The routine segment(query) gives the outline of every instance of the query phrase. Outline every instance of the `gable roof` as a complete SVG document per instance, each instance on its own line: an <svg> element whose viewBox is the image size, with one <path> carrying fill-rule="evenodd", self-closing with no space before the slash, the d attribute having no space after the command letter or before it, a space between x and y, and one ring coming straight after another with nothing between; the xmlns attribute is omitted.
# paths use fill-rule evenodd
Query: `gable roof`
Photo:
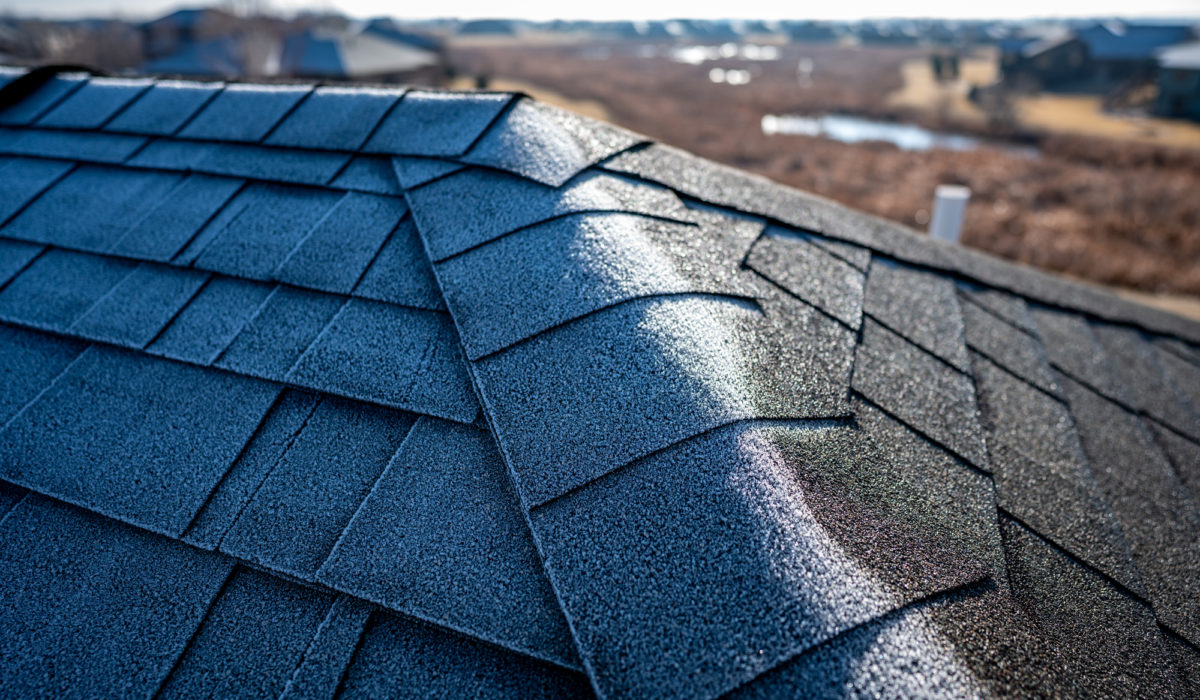
<svg viewBox="0 0 1200 700"><path fill-rule="evenodd" d="M1195 37L1194 28L1186 25L1169 25L1129 24L1118 22L1109 22L1097 24L1080 30L1075 33L1087 46L1092 57L1096 59L1121 60L1137 59L1142 60L1152 60L1157 49L1187 41Z"/></svg>
<svg viewBox="0 0 1200 700"><path fill-rule="evenodd" d="M512 94L121 81L66 74L0 97L0 512L1 675L15 694L110 693L373 695L416 689L427 694L500 696L996 694L1189 696L1199 689L1200 324L955 246Z"/></svg>

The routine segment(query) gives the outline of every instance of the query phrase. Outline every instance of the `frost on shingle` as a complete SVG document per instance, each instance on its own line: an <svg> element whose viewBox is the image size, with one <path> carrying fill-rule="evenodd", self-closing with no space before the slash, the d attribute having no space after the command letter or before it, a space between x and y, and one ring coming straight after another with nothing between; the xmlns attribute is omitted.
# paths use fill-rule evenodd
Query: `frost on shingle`
<svg viewBox="0 0 1200 700"><path fill-rule="evenodd" d="M272 273L337 204L341 198L337 193L280 185L256 183L239 192L207 225L176 260L177 264L189 264L230 275L266 280L271 278Z"/></svg>
<svg viewBox="0 0 1200 700"><path fill-rule="evenodd" d="M471 163L508 171L557 188L580 172L606 158L643 141L634 134L603 123L585 119L559 108L525 98L518 98L514 105L488 129L462 160Z"/></svg>
<svg viewBox="0 0 1200 700"><path fill-rule="evenodd" d="M809 240L779 227L768 227L766 234L755 243L745 261L748 266L787 291L856 329L861 325L865 275L857 268L827 252Z"/></svg>
<svg viewBox="0 0 1200 700"><path fill-rule="evenodd" d="M66 332L70 325L126 277L138 265L133 262L53 249L39 257L0 292L0 319L51 331Z"/></svg>
<svg viewBox="0 0 1200 700"><path fill-rule="evenodd" d="M593 697L586 676L543 661L539 661L417 621L386 613L377 613L368 623L359 648L345 674L341 688L347 697L395 697L407 694L418 688L430 697L465 697L493 700L518 697L529 700L544 700Z"/></svg>
<svg viewBox="0 0 1200 700"><path fill-rule="evenodd" d="M1034 624L1051 638L1059 654L1082 671L1074 676L1080 693L1099 696L1126 696L1144 693L1157 697L1180 697L1178 672L1166 655L1161 634L1149 609L1092 572L1072 560L1013 521L1002 517L1001 522L1014 594L1029 613Z"/></svg>
<svg viewBox="0 0 1200 700"><path fill-rule="evenodd" d="M164 697L278 697L285 688L333 603L333 595L243 568L237 568L212 605L196 633L180 656L160 692Z"/></svg>
<svg viewBox="0 0 1200 700"><path fill-rule="evenodd" d="M985 569L937 540L905 527L921 523L922 509L894 513L878 512L876 502L890 487L858 478L844 479L855 470L841 461L852 454L857 436L844 428L809 428L745 424L714 431L649 457L531 513L532 524L584 658L601 693L614 697L716 697L779 663L864 622L926 595L980 578ZM930 566L922 572L892 569L901 551ZM824 468L841 463L842 475Z"/></svg>
<svg viewBox="0 0 1200 700"><path fill-rule="evenodd" d="M354 151L363 144L385 114L405 91L401 89L319 87L292 112L285 118L266 140L267 145L300 148Z"/></svg>
<svg viewBox="0 0 1200 700"><path fill-rule="evenodd" d="M156 336L194 296L210 276L203 272L142 263L70 325L68 332L78 336L133 348L141 348L153 340Z"/></svg>
<svg viewBox="0 0 1200 700"><path fill-rule="evenodd" d="M105 163L123 163L146 143L145 137L111 133L29 129L15 132L13 137L0 138L0 152L16 155L25 155L46 158L72 159Z"/></svg>
<svg viewBox="0 0 1200 700"><path fill-rule="evenodd" d="M622 214L594 214L559 218L521 230L434 266L469 357L473 359L496 351L580 316L635 298L657 295L696 293L753 297L760 287L740 266L741 257L759 231L757 225L741 222L705 228Z"/></svg>
<svg viewBox="0 0 1200 700"><path fill-rule="evenodd" d="M272 148L242 144L203 144L203 153L190 166L193 170L220 175L270 180L307 185L325 185L349 162L350 156L343 153Z"/></svg>
<svg viewBox="0 0 1200 700"><path fill-rule="evenodd" d="M997 290L968 283L959 283L958 287L962 295L982 308L987 310L1006 321L1013 326L1033 335L1037 335L1037 326L1025 301L1019 297Z"/></svg>
<svg viewBox="0 0 1200 700"><path fill-rule="evenodd" d="M30 124L75 90L86 84L88 78L85 74L73 73L55 75L39 87L35 91L18 102L0 110L0 125L21 125Z"/></svg>
<svg viewBox="0 0 1200 700"><path fill-rule="evenodd" d="M179 535L253 433L280 389L259 381L94 345L0 433L2 478L151 530Z"/></svg>
<svg viewBox="0 0 1200 700"><path fill-rule="evenodd" d="M282 379L345 303L344 298L280 286L273 291L216 361L217 366L253 376L275 379Z"/></svg>
<svg viewBox="0 0 1200 700"><path fill-rule="evenodd" d="M589 173L560 190L513 176L477 169L468 169L411 191L406 194L432 259L436 262L482 244L520 228L566 214L582 212L621 212L689 220L682 204L671 192L600 173Z"/></svg>
<svg viewBox="0 0 1200 700"><path fill-rule="evenodd" d="M338 596L335 600L305 652L302 660L291 676L283 692L278 696L280 700L304 700L334 697L338 690L343 673L354 657L358 644L372 611L372 606L362 601L344 596Z"/></svg>
<svg viewBox="0 0 1200 700"><path fill-rule="evenodd" d="M151 353L189 362L205 365L212 363L242 330L273 290L272 285L233 278L213 277L187 304L146 350Z"/></svg>
<svg viewBox="0 0 1200 700"><path fill-rule="evenodd" d="M461 94L409 91L383 120L363 149L367 152L391 155L411 155L451 157L464 153L507 104L512 99L510 95L477 93L465 93Z"/></svg>
<svg viewBox="0 0 1200 700"><path fill-rule="evenodd" d="M110 696L119 691L145 697L153 694L189 641L221 587L231 565L227 560L79 509L31 494L0 522L0 568L7 573L0 588L0 657L3 661L5 693L20 697Z"/></svg>
<svg viewBox="0 0 1200 700"><path fill-rule="evenodd" d="M260 142L291 109L312 90L309 86L239 84L228 86L205 106L179 133L182 138L209 140Z"/></svg>
<svg viewBox="0 0 1200 700"><path fill-rule="evenodd" d="M8 219L69 171L74 165L68 162L38 159L0 157L0 188L5 193L0 202L0 224Z"/></svg>
<svg viewBox="0 0 1200 700"><path fill-rule="evenodd" d="M961 304L967 345L1025 381L1057 397L1061 391L1056 382L1041 344L1031 335L1013 332L1012 327L970 301Z"/></svg>
<svg viewBox="0 0 1200 700"><path fill-rule="evenodd" d="M867 279L863 311L879 322L963 372L968 372L970 367L965 344L963 325L955 285L947 278L898 265L876 258L872 263Z"/></svg>
<svg viewBox="0 0 1200 700"><path fill-rule="evenodd" d="M320 582L378 603L564 665L578 665L574 646L509 482L507 472L489 432L476 428L422 417L361 508L319 574Z"/></svg>
<svg viewBox="0 0 1200 700"><path fill-rule="evenodd" d="M410 189L427 183L433 180L462 170L465 166L459 163L431 158L409 157L398 156L391 158L391 166L395 177L403 188Z"/></svg>
<svg viewBox="0 0 1200 700"><path fill-rule="evenodd" d="M175 190L184 179L178 174L123 169L114 167L85 165L79 167L47 190L2 230L5 236L72 249L105 253L158 206L168 206L180 196L195 193L189 190L176 194ZM171 226L159 234L169 239L181 237ZM187 236L196 231L192 227Z"/></svg>
<svg viewBox="0 0 1200 700"><path fill-rule="evenodd" d="M355 296L417 308L436 310L445 308L441 293L411 217L407 217L401 222L370 265L353 291Z"/></svg>
<svg viewBox="0 0 1200 700"><path fill-rule="evenodd" d="M882 408L925 436L946 447L978 468L988 470L988 464L975 399L975 392L969 377L953 369L869 318L864 321L862 343L857 350L853 379L853 388Z"/></svg>
<svg viewBox="0 0 1200 700"><path fill-rule="evenodd" d="M240 180L191 173L164 195L156 205L133 223L107 250L114 255L167 262L180 252L205 225L231 199L244 183Z"/></svg>
<svg viewBox="0 0 1200 700"><path fill-rule="evenodd" d="M1083 316L1034 306L1031 311L1048 357L1051 364L1064 373L1114 399L1127 405L1132 404L1126 389L1118 380L1111 360L1101 347L1094 332Z"/></svg>
<svg viewBox="0 0 1200 700"><path fill-rule="evenodd" d="M823 418L845 415L850 355L853 339L849 330L799 302L778 299L765 303L765 312L751 302L695 295L635 300L566 324L474 364L475 374L496 435L507 456L526 505L545 502L640 457L728 422L751 418Z"/></svg>
<svg viewBox="0 0 1200 700"><path fill-rule="evenodd" d="M355 156L329 185L330 188L352 190L385 195L399 196L403 194L403 189L397 179L387 158L376 156Z"/></svg>
<svg viewBox="0 0 1200 700"><path fill-rule="evenodd" d="M1137 416L1079 384L1067 380L1065 390L1084 445L1099 484L1121 525L1159 620L1192 643L1200 645L1200 540L1200 513L1150 433Z"/></svg>
<svg viewBox="0 0 1200 700"><path fill-rule="evenodd" d="M0 324L0 385L5 388L0 394L0 426L6 424L20 409L33 400L73 361L83 352L86 344L78 341L51 336L42 333Z"/></svg>
<svg viewBox="0 0 1200 700"><path fill-rule="evenodd" d="M348 193L315 224L279 265L273 276L280 281L330 292L349 294L407 210L403 200L366 194Z"/></svg>
<svg viewBox="0 0 1200 700"><path fill-rule="evenodd" d="M1167 425L1195 440L1200 440L1200 413L1180 390L1179 384L1168 380L1157 353L1146 336L1131 328L1105 324L1092 324L1100 345L1108 355L1118 382L1125 387L1133 405ZM1190 391L1200 393L1200 389L1189 387ZM1190 380L1200 377L1198 372Z"/></svg>
<svg viewBox="0 0 1200 700"><path fill-rule="evenodd" d="M452 321L444 314L389 305L351 298L287 373L286 381L379 404L467 423L473 422L479 412Z"/></svg>
<svg viewBox="0 0 1200 700"><path fill-rule="evenodd" d="M199 83L187 81L159 81L106 125L105 130L153 135L171 135L182 126L214 96L223 87L218 83Z"/></svg>
<svg viewBox="0 0 1200 700"><path fill-rule="evenodd" d="M0 288L2 288L44 250L44 246L12 240L0 239Z"/></svg>
<svg viewBox="0 0 1200 700"><path fill-rule="evenodd" d="M128 104L139 96L153 83L150 79L136 79L93 77L83 86L69 96L37 121L37 126L42 127L81 129L95 129L100 127Z"/></svg>
<svg viewBox="0 0 1200 700"><path fill-rule="evenodd" d="M273 569L311 580L356 511L371 490L413 423L412 417L390 410L334 397L324 398L307 419L222 539L220 550Z"/></svg>

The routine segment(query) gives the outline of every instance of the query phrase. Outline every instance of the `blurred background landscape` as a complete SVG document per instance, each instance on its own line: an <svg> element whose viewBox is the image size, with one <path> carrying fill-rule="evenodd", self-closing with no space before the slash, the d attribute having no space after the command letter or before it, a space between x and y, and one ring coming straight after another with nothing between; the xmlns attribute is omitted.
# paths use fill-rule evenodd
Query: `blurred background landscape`
<svg viewBox="0 0 1200 700"><path fill-rule="evenodd" d="M928 226L934 189L941 184L964 184L972 190L963 231L963 244L1142 296L1177 311L1200 317L1200 22L1193 18L1136 20L1109 17L1043 20L727 20L559 21L351 18L332 11L281 12L257 1L173 10L152 18L36 18L27 8L0 16L0 64L79 64L116 75L135 74L221 79L396 83L467 89L521 90L547 102L625 126L655 139L923 230Z"/></svg>

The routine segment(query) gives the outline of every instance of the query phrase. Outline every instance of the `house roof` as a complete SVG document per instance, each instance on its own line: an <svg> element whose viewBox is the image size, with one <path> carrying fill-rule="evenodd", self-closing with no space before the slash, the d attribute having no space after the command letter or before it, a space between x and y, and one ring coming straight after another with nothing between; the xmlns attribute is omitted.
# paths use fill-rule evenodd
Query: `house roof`
<svg viewBox="0 0 1200 700"><path fill-rule="evenodd" d="M1118 22L1109 22L1098 24L1076 31L1076 35L1086 44L1092 57L1096 59L1119 60L1152 60L1156 50L1194 38L1194 28L1187 25L1170 25L1130 24Z"/></svg>
<svg viewBox="0 0 1200 700"><path fill-rule="evenodd" d="M334 31L311 30L294 34L285 39L280 60L281 73L288 75L332 79L359 79L407 72L439 64L441 60L437 47L427 38L380 29L370 25L363 27Z"/></svg>
<svg viewBox="0 0 1200 700"><path fill-rule="evenodd" d="M10 694L353 695L550 696L1193 695L1200 690L1200 325L1091 288L963 249L513 94L124 81L78 75L18 77L0 72L0 273L0 676Z"/></svg>
<svg viewBox="0 0 1200 700"><path fill-rule="evenodd" d="M1164 68L1186 70L1200 70L1200 41L1195 41L1165 48L1157 52L1159 65Z"/></svg>

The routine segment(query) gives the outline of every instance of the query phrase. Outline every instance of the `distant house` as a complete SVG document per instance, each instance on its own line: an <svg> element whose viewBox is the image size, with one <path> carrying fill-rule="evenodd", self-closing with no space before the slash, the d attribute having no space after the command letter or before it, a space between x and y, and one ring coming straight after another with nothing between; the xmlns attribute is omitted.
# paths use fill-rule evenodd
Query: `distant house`
<svg viewBox="0 0 1200 700"><path fill-rule="evenodd" d="M376 22L372 22L362 27L339 30L311 30L291 35L284 40L279 63L279 74L283 76L349 80L371 80L389 82L406 82L427 85L441 85L445 78L446 64L440 42L430 37L403 32L393 27Z"/></svg>
<svg viewBox="0 0 1200 700"><path fill-rule="evenodd" d="M1019 37L1001 42L1001 70L1005 81L1010 84L1027 85L1050 90L1106 92L1128 81L1153 77L1157 66L1156 52L1165 47L1188 41L1195 36L1193 28L1185 25L1152 25L1106 22L1071 31L1052 32L1040 37Z"/></svg>
<svg viewBox="0 0 1200 700"><path fill-rule="evenodd" d="M1187 118L1200 121L1200 40L1168 48L1159 52L1158 59L1159 69L1157 83L1159 92L1154 111L1164 116Z"/></svg>

